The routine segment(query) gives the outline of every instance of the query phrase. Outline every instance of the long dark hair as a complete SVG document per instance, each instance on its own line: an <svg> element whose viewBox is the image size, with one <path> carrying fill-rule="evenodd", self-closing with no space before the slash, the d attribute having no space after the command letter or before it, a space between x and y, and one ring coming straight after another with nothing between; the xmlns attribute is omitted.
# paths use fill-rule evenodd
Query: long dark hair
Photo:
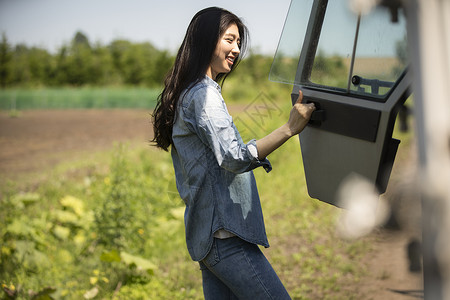
<svg viewBox="0 0 450 300"><path fill-rule="evenodd" d="M177 106L182 92L192 84L198 82L205 76L207 69L211 62L215 49L220 38L231 25L235 24L238 28L241 42L240 45L240 54L235 60L231 68L231 72L237 66L246 48L248 37L248 32L246 27L238 17L230 12L221 8L215 7L210 7L200 11L194 16L189 25L182 43L177 54L174 64L165 79L165 86L161 94L159 95L157 104L153 113L153 121L154 137L152 141L160 148L167 151L172 143L172 130L176 115ZM215 79L220 85L224 82L229 73L219 73Z"/></svg>

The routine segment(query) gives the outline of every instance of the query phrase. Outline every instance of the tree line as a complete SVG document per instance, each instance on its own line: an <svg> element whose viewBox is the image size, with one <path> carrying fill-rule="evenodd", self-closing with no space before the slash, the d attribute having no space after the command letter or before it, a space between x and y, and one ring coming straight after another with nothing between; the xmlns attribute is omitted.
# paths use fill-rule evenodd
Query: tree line
<svg viewBox="0 0 450 300"><path fill-rule="evenodd" d="M0 86L3 88L11 86L23 86L27 87L44 86L76 86L93 85L97 86L114 85L138 85L152 87L161 86L165 76L175 58L167 51L158 49L148 42L136 43L120 39L112 41L109 45L92 44L82 32L77 32L69 44L62 45L57 52L53 54L46 50L38 47L29 47L23 44L10 45L5 34L2 34L0 46Z"/></svg>

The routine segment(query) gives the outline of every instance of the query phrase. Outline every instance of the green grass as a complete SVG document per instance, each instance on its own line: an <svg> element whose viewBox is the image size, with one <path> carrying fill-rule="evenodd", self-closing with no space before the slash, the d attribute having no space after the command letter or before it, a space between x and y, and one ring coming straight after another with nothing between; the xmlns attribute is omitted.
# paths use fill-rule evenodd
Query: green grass
<svg viewBox="0 0 450 300"><path fill-rule="evenodd" d="M190 260L184 241L183 206L176 192L170 157L167 153L149 148L135 148L117 147L114 151L105 153L103 158L61 166L44 181L18 190L13 182L2 191L2 210L0 217L6 222L0 231L2 242L0 284L14 286L19 295L18 299L27 299L28 291L41 292L54 287L54 299L81 299L90 292L97 293L99 299L202 299L201 276L198 265ZM357 283L365 270L355 263L368 249L363 243L342 241L334 233L334 220L339 211L335 208L307 197L297 140L292 140L271 157L274 169L269 175L259 169L256 173L271 248L264 250L294 299L352 299L347 289ZM137 257L136 262L127 262L122 256L129 254Z"/></svg>
<svg viewBox="0 0 450 300"><path fill-rule="evenodd" d="M93 154L92 158L60 165L38 182L11 182L1 186L0 235L0 282L3 290L9 289L16 293L18 299L33 299L32 295L47 294L55 299L169 299L202 299L201 274L197 263L191 261L185 245L183 219L183 205L177 194L170 154L148 147L127 147L122 145L108 151ZM298 138L293 138L269 156L274 169L268 174L260 168L255 171L265 218L267 233L271 247L263 250L286 286L293 299L364 299L357 285L367 272L363 259L371 247L370 240L344 241L335 233L335 221L340 213L339 209L310 198L307 194ZM234 112L233 116L244 140L261 137L286 122L290 109L289 92L278 93L276 88L247 91L250 101L238 104L242 109Z"/></svg>
<svg viewBox="0 0 450 300"><path fill-rule="evenodd" d="M153 108L161 89L157 88L129 87L94 87L68 88L42 88L34 89L16 88L0 89L0 109L6 110L51 109L70 109L74 108L78 109L101 108Z"/></svg>

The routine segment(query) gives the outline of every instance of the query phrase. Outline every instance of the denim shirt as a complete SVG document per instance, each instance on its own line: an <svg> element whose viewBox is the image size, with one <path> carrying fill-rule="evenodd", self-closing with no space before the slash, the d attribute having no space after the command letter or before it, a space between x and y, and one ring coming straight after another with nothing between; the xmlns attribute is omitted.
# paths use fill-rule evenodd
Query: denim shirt
<svg viewBox="0 0 450 300"><path fill-rule="evenodd" d="M176 179L177 189L186 206L184 217L187 248L191 257L195 261L200 261L207 255L212 245L214 233L219 229L223 229L251 243L269 247L265 229L261 206L254 175L252 171L255 167L263 166L268 173L271 169L270 162L266 159L258 161L255 139L245 144L235 126L222 97L220 86L206 75L201 81L190 88L181 95L172 134L173 144L171 152Z"/></svg>

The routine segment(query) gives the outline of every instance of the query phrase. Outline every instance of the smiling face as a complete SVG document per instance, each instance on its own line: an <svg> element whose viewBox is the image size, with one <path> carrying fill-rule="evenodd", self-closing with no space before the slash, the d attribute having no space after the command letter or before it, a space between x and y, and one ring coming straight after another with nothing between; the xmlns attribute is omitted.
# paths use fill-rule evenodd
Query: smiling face
<svg viewBox="0 0 450 300"><path fill-rule="evenodd" d="M210 78L215 79L219 73L227 73L231 71L233 65L235 60L238 56L240 52L240 39L238 27L233 23L224 33L219 40L214 53L210 64L208 68L206 73Z"/></svg>

